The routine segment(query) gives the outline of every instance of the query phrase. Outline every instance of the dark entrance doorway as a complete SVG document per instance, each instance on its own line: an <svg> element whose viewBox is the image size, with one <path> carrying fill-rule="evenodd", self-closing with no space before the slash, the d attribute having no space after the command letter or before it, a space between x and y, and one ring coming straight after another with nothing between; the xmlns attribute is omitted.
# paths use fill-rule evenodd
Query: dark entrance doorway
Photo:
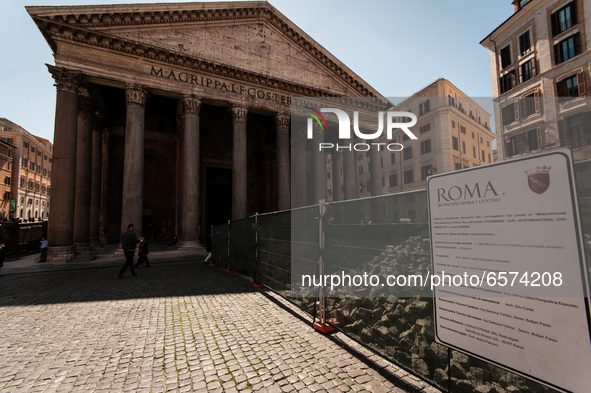
<svg viewBox="0 0 591 393"><path fill-rule="evenodd" d="M205 208L207 243L207 251L211 250L211 227L225 223L231 219L232 211L232 171L229 169L208 167L206 170L206 185Z"/></svg>

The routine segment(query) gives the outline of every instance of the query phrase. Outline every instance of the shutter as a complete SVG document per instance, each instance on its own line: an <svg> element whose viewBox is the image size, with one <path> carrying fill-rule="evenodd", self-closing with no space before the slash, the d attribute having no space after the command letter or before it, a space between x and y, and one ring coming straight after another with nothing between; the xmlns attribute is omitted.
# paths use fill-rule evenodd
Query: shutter
<svg viewBox="0 0 591 393"><path fill-rule="evenodd" d="M537 75L537 71L536 64L537 62L535 58L534 58L530 61L531 63L531 69L532 73L531 77L533 78L534 77Z"/></svg>
<svg viewBox="0 0 591 393"><path fill-rule="evenodd" d="M566 97L566 84L564 79L563 81L561 81L557 82L557 96L560 98L558 99Z"/></svg>
<svg viewBox="0 0 591 393"><path fill-rule="evenodd" d="M507 157L508 157L508 153L509 139L507 138L505 138L504 143L504 156Z"/></svg>
<svg viewBox="0 0 591 393"><path fill-rule="evenodd" d="M517 141L517 153L520 154L521 154L527 151L526 147L527 147L526 139L526 135L524 134L522 134L516 137Z"/></svg>
<svg viewBox="0 0 591 393"><path fill-rule="evenodd" d="M515 121L519 120L519 101L515 101L517 102L514 102Z"/></svg>
<svg viewBox="0 0 591 393"><path fill-rule="evenodd" d="M566 146L568 145L566 129L566 121L564 120L559 120L558 123L558 129L560 145L562 146Z"/></svg>
<svg viewBox="0 0 591 393"><path fill-rule="evenodd" d="M540 98L539 90L536 90L534 93L535 112L536 113L540 113L541 109L541 105Z"/></svg>
<svg viewBox="0 0 591 393"><path fill-rule="evenodd" d="M584 72L581 72L577 74L578 88L578 93L581 97L586 95L586 91L585 76Z"/></svg>
<svg viewBox="0 0 591 393"><path fill-rule="evenodd" d="M557 13L553 13L551 16L551 25L552 35L553 37L557 35L558 29L557 17Z"/></svg>
<svg viewBox="0 0 591 393"><path fill-rule="evenodd" d="M560 54L559 44L555 44L557 45L554 45L554 59L555 65L556 65L560 64L561 60L560 62L561 57Z"/></svg>
<svg viewBox="0 0 591 393"><path fill-rule="evenodd" d="M571 25L573 26L577 24L578 23L577 18L578 20L577 9L577 2L576 0L571 3Z"/></svg>
<svg viewBox="0 0 591 393"><path fill-rule="evenodd" d="M518 80L520 84L524 82L523 71L523 65L517 68L518 76Z"/></svg>
<svg viewBox="0 0 591 393"><path fill-rule="evenodd" d="M543 135L541 127L537 127L536 132L537 133L538 147L540 149L544 146L543 137Z"/></svg>
<svg viewBox="0 0 591 393"><path fill-rule="evenodd" d="M573 36L574 46L575 56L581 54L581 50L580 35L581 34L577 33Z"/></svg>

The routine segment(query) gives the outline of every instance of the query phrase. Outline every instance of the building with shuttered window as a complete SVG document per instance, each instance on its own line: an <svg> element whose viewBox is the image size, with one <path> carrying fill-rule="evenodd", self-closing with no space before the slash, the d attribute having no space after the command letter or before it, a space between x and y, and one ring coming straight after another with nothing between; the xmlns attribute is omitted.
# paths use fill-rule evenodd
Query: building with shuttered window
<svg viewBox="0 0 591 393"><path fill-rule="evenodd" d="M591 13L589 3L582 0L514 0L515 12L480 43L489 50L494 102L495 128L497 135L499 161L562 147L571 147L576 161L591 158L591 101L589 95L589 66L591 59L591 34L587 34Z"/></svg>

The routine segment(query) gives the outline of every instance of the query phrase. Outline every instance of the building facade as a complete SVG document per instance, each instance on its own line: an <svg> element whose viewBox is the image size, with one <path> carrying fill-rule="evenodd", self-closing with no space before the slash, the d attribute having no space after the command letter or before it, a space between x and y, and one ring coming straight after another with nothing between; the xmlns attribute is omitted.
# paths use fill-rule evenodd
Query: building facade
<svg viewBox="0 0 591 393"><path fill-rule="evenodd" d="M495 127L498 138L498 151L499 161L561 147L571 147L575 161L591 158L591 102L589 96L589 76L591 56L591 35L586 32L590 30L591 8L589 2L582 0L515 0L515 13L485 38L480 44L490 51L490 62L495 110Z"/></svg>
<svg viewBox="0 0 591 393"><path fill-rule="evenodd" d="M374 168L371 163L372 157L370 152L355 152L356 197L367 197L421 189L425 189L427 176L493 163L493 142L496 136L490 130L490 121L491 115L449 81L444 79L439 79L411 96L395 106L392 110L416 113L418 121L410 130L419 138L413 141L399 129L391 142L403 143L405 149L395 152L383 149L375 156L379 163ZM343 200L343 154L330 154L325 157L327 168L326 177L327 201ZM384 134L380 142L387 142ZM373 180L379 184L373 185Z"/></svg>
<svg viewBox="0 0 591 393"><path fill-rule="evenodd" d="M56 257L72 244L117 243L129 223L134 223L137 232L150 239L163 240L178 235L180 247L199 249L207 238L210 226L253 214L291 208L290 101L293 96L331 97L381 97L376 91L267 2L229 2L58 7L26 7L53 51L56 64L48 67L57 84L57 94L52 195L52 214L48 228L48 237ZM306 190L306 161L296 173L303 185L295 191Z"/></svg>
<svg viewBox="0 0 591 393"><path fill-rule="evenodd" d="M15 148L12 144L10 144L6 138L0 137L0 222L8 220L13 212L15 211L15 201L14 201L11 187L13 175L12 176L13 159Z"/></svg>
<svg viewBox="0 0 591 393"><path fill-rule="evenodd" d="M18 218L25 220L45 220L49 218L53 151L53 144L46 139L35 136L16 124L4 118L0 118L0 138L8 144L6 161L1 169L7 172L7 176L1 176L0 182L4 178L4 185L9 187L10 199L5 203L9 206L12 202L13 209L8 209L7 219ZM2 196L7 196L6 192L2 192Z"/></svg>

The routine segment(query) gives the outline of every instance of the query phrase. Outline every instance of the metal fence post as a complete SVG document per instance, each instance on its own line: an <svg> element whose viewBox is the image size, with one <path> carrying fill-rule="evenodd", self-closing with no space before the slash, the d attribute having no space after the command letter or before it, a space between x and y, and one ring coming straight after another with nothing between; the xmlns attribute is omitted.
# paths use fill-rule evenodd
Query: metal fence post
<svg viewBox="0 0 591 393"><path fill-rule="evenodd" d="M324 277L324 251L325 245L324 222L324 216L326 209L325 200L320 200L319 203L319 248L318 269L319 277ZM323 333L329 333L337 329L326 323L325 297L324 294L324 286L321 285L318 290L319 291L318 298L319 307L318 308L319 322L314 323L313 327Z"/></svg>

